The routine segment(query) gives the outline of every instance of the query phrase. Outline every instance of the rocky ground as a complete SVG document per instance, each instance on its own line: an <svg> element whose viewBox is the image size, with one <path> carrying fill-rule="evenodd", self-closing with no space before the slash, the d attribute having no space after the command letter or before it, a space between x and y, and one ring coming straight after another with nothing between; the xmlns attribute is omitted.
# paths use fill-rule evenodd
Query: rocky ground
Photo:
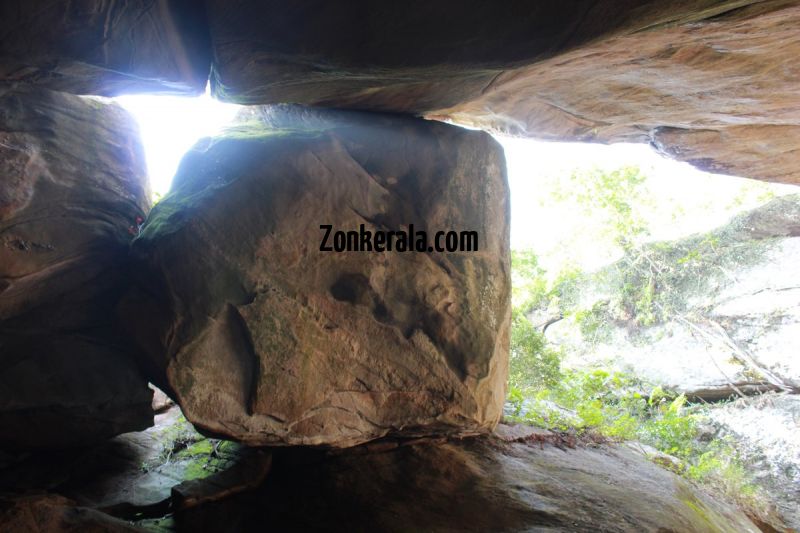
<svg viewBox="0 0 800 533"><path fill-rule="evenodd" d="M156 532L195 531L233 532L259 530L266 526L281 531L593 531L626 532L657 531L705 532L720 531L755 532L759 529L739 511L648 460L644 454L624 446L575 439L528 427L501 425L493 436L459 439L434 438L382 440L345 450L293 449L254 449L198 435L174 406L156 416L156 425L143 432L123 434L96 448L55 454L6 456L0 474L0 528L4 531L152 531Z"/></svg>

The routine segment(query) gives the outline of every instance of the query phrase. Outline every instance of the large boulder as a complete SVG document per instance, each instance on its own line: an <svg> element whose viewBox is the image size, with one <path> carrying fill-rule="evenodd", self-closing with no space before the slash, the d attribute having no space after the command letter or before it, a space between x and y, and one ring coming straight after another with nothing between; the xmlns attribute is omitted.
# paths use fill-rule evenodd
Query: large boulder
<svg viewBox="0 0 800 533"><path fill-rule="evenodd" d="M92 0L77 2L38 0L5 0L0 5L0 82L21 82L74 93L110 96L126 92L152 92L190 94L202 92L207 82L210 63L208 35L202 4L190 0L130 0L123 2Z"/></svg>
<svg viewBox="0 0 800 533"><path fill-rule="evenodd" d="M649 143L662 153L711 171L792 183L800 183L800 157L796 140L800 131L800 94L797 90L796 59L800 54L796 28L800 25L800 5L784 0L593 1L589 0L477 2L442 0L410 3L354 1L345 5L317 0L286 2L243 0L206 0L214 57L211 81L214 93L221 99L245 104L294 103L423 114L495 131L550 140Z"/></svg>
<svg viewBox="0 0 800 533"><path fill-rule="evenodd" d="M95 100L41 90L30 92L0 90L0 447L25 448L81 445L127 431L143 429L152 423L151 394L132 359L116 325L114 311L117 300L127 285L127 247L149 205L144 160L133 121L120 107Z"/></svg>
<svg viewBox="0 0 800 533"><path fill-rule="evenodd" d="M206 433L222 435L254 445L352 445L388 434L472 433L488 430L500 419L505 390L510 302L508 190L502 148L487 134L414 118L341 112L313 112L281 107L252 112L248 121L220 137L201 142L184 158L169 195L156 206L133 247L144 286L127 297L122 309L149 356L153 375L163 376L160 386L173 394L189 420ZM476 231L478 251L445 253L425 251L349 252L320 251L327 223L337 230L393 231L428 230L432 242L436 230Z"/></svg>

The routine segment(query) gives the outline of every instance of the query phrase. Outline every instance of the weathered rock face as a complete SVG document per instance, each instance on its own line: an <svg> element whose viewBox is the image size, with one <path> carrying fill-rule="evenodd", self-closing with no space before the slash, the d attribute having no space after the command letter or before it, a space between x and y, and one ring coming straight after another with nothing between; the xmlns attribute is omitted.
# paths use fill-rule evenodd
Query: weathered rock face
<svg viewBox="0 0 800 533"><path fill-rule="evenodd" d="M205 527L217 531L236 531L256 529L267 522L278 529L317 530L375 530L391 532L420 531L442 532L463 531L564 531L640 532L645 531L707 532L716 531L759 532L758 528L737 509L715 500L667 470L661 469L640 455L619 447L560 449L549 444L499 442L491 437L436 445L418 444L365 454L345 453L331 458L275 456L271 473L262 490L188 512L176 517L178 529L190 531Z"/></svg>
<svg viewBox="0 0 800 533"><path fill-rule="evenodd" d="M212 86L217 97L241 103L258 104L286 102L425 114L487 129L543 139L650 143L662 153L712 171L793 183L799 183L800 154L796 140L800 134L800 95L797 91L800 9L795 1L775 0L657 2L645 1L506 2L471 6L446 0L414 4L351 2L346 8L317 0L291 3L207 0L214 55Z"/></svg>
<svg viewBox="0 0 800 533"><path fill-rule="evenodd" d="M648 460L639 448L612 444L585 443L531 427L499 425L497 434L466 439L387 439L344 450L324 450L293 447L272 450L271 454L229 443L217 443L187 431L186 422L168 414L147 432L126 434L82 453L32 454L10 468L0 470L0 531L114 531L119 518L142 528L135 531L204 531L235 532L260 530L266 524L280 531L570 531L637 532L646 531L708 532L715 531L758 532L745 514ZM187 446L166 458L164 450L174 451L178 441ZM179 484L186 476L199 479Z"/></svg>
<svg viewBox="0 0 800 533"><path fill-rule="evenodd" d="M117 105L41 90L30 92L0 90L0 331L0 447L57 447L84 444L122 432L146 428L152 422L151 393L132 361L113 321L115 302L127 284L127 251L137 217L144 217L149 201L143 158L132 120Z"/></svg>
<svg viewBox="0 0 800 533"><path fill-rule="evenodd" d="M131 324L151 356L150 366L167 377L161 385L172 392L189 420L203 430L254 444L301 444L347 446L388 434L470 433L489 429L500 419L505 389L510 308L508 194L502 148L486 134L419 119L340 112L323 113L281 108L269 109L228 135L197 145L184 159L169 196L158 204L133 247L151 296L141 292L128 298L122 310L136 322ZM321 224L331 224L335 230L404 231L412 224L417 231L477 231L478 252L323 252Z"/></svg>
<svg viewBox="0 0 800 533"><path fill-rule="evenodd" d="M477 99L435 112L453 120L492 130L552 140L578 140L586 142L646 142L665 155L688 162L704 170L788 183L800 183L800 151L797 140L800 135L800 94L797 89L800 72L796 59L800 53L800 6L795 2L757 2L695 23L660 27L608 39L530 66L501 73Z"/></svg>
<svg viewBox="0 0 800 533"><path fill-rule="evenodd" d="M327 106L424 113L475 98L494 84L494 80L503 70L534 63L604 36L620 32L638 31L653 25L690 21L724 12L741 2L697 0L672 5L646 0L597 3L583 0L529 2L518 0L489 4L471 4L450 0L404 4L358 0L341 7L322 0L303 0L290 5L274 1L238 0L234 2L206 0L214 54L212 86L216 96L239 103L252 104L291 102Z"/></svg>
<svg viewBox="0 0 800 533"><path fill-rule="evenodd" d="M731 438L750 478L760 487L789 530L800 529L800 514L797 503L800 492L800 396L800 358L800 288L796 269L800 259L800 195L787 195L738 216L716 230L677 241L656 243L647 257L656 265L674 264L680 258L693 257L679 264L680 276L665 278L675 283L658 283L653 299L663 308L671 309L665 316L658 314L654 323L644 326L625 318L619 301L623 285L633 277L615 274L616 269L631 273L626 259L590 277L575 290L583 296L582 308L601 310L603 325L584 332L573 320L560 320L546 329L547 338L566 352L566 365L579 368L598 366L627 372L655 385L686 394L690 400L715 402L743 395L754 395L730 404L706 406L707 439ZM534 322L543 323L541 315Z"/></svg>
<svg viewBox="0 0 800 533"><path fill-rule="evenodd" d="M0 524L6 532L36 531L54 533L135 533L143 531L127 522L111 517L97 510L79 507L75 503L61 496L43 494L22 496L14 498L6 496L0 499Z"/></svg>
<svg viewBox="0 0 800 533"><path fill-rule="evenodd" d="M343 5L317 0L288 2L243 0L175 0L80 3L10 0L0 7L0 82L26 82L75 93L109 95L124 92L199 92L205 86L213 56L211 84L217 98L245 104L297 103L321 106L423 114L489 130L544 139L595 142L645 142L664 154L711 171L792 183L799 183L800 97L797 92L800 12L796 0L619 0L599 2L581 0L528 2L524 0L470 4L449 0L408 3L353 1Z"/></svg>
<svg viewBox="0 0 800 533"><path fill-rule="evenodd" d="M23 82L74 93L110 96L126 92L155 92L200 93L206 85L210 62L208 35L202 6L191 0L138 0L119 2L92 0L81 2L54 2L42 0L7 0L0 4L0 82Z"/></svg>

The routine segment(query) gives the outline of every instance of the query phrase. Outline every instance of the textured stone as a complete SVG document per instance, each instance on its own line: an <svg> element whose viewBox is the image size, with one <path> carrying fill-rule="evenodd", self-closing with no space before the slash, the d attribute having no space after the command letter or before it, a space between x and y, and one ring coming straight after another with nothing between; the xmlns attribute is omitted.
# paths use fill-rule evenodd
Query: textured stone
<svg viewBox="0 0 800 533"><path fill-rule="evenodd" d="M675 306L666 315L645 326L630 321L621 298L623 287L631 278L618 276L618 272L627 272L632 260L628 257L585 277L575 289L582 309L605 309L601 328L590 335L583 334L579 324L565 320L553 324L546 329L547 340L565 351L567 366L582 368L601 366L631 372L645 381L686 395L693 400L716 401L741 394L752 395L772 391L800 391L800 361L796 355L800 349L800 290L795 267L800 261L800 195L786 195L739 215L710 232L658 243L648 250L650 258L657 264L670 264L696 249L697 263L682 266L690 275L666 278L656 295L659 305ZM549 312L544 309L535 309L537 323ZM705 242L715 242L713 253L702 246Z"/></svg>
<svg viewBox="0 0 800 533"><path fill-rule="evenodd" d="M404 446L379 453L366 454L344 453L326 459L285 451L288 458L276 453L272 470L262 490L186 511L177 520L179 530L249 531L268 525L279 530L327 530L404 532L411 531L441 532L468 531L629 532L634 533L664 531L705 533L714 531L758 533L759 529L741 512L731 505L714 498L679 477L621 446L561 448L546 444L505 443L485 437L437 445Z"/></svg>
<svg viewBox="0 0 800 533"><path fill-rule="evenodd" d="M317 105L420 113L462 102L482 93L504 69L531 64L609 34L641 30L651 25L690 20L723 12L742 2L698 0L667 3L648 0L623 0L599 3L590 0L542 1L533 3L523 0L465 4L456 0L415 1L410 3L352 1L345 5L316 0L301 0L290 4L274 1L233 0L206 0L214 54L212 89L218 97L245 104L292 102Z"/></svg>
<svg viewBox="0 0 800 533"><path fill-rule="evenodd" d="M83 444L126 431L142 429L152 423L151 394L131 358L113 318L116 301L127 284L127 248L138 219L144 216L149 203L143 156L131 118L116 105L42 90L31 92L0 90L0 303L0 447L57 447Z"/></svg>
<svg viewBox="0 0 800 533"><path fill-rule="evenodd" d="M226 470L221 471L206 478L187 480L173 487L171 491L172 506L176 511L221 500L259 487L265 480L270 470L272 457L267 451L254 451L244 460Z"/></svg>
<svg viewBox="0 0 800 533"><path fill-rule="evenodd" d="M505 391L510 305L508 194L502 148L486 134L413 118L341 112L308 112L294 107L251 112L250 120L222 137L199 144L184 158L169 195L156 206L133 248L145 289L132 293L121 309L150 356L149 365L194 424L206 433L223 435L255 445L276 444L353 445L389 434L471 433L490 430L500 418ZM412 223L416 229L478 231L479 251L452 253L384 252L320 252L323 223L338 229L402 230Z"/></svg>
<svg viewBox="0 0 800 533"><path fill-rule="evenodd" d="M191 94L202 92L207 82L210 63L208 34L202 6L191 0L127 0L123 2L96 0L76 2L37 0L4 0L0 5L0 82L16 82L29 83L67 92L108 96L131 92L149 92Z"/></svg>
<svg viewBox="0 0 800 533"><path fill-rule="evenodd" d="M800 94L797 90L798 74L800 7L795 0L671 1L515 1L466 4L449 0L407 3L355 1L345 6L317 0L287 3L207 0L214 58L211 85L217 97L242 104L290 102L340 108L351 108L414 113L514 135L561 141L650 143L661 153L710 171L792 183L799 183Z"/></svg>

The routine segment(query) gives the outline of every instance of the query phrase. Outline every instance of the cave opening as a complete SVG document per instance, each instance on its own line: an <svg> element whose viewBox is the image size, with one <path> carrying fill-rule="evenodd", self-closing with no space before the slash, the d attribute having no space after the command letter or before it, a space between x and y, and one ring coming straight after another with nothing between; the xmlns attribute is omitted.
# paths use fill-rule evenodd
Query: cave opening
<svg viewBox="0 0 800 533"><path fill-rule="evenodd" d="M232 123L241 106L225 103L211 97L209 85L204 93L197 97L144 94L119 96L113 99L134 116L139 127L140 137L145 153L151 190L155 200L163 197L169 190L172 179L183 156L199 139L215 135Z"/></svg>

